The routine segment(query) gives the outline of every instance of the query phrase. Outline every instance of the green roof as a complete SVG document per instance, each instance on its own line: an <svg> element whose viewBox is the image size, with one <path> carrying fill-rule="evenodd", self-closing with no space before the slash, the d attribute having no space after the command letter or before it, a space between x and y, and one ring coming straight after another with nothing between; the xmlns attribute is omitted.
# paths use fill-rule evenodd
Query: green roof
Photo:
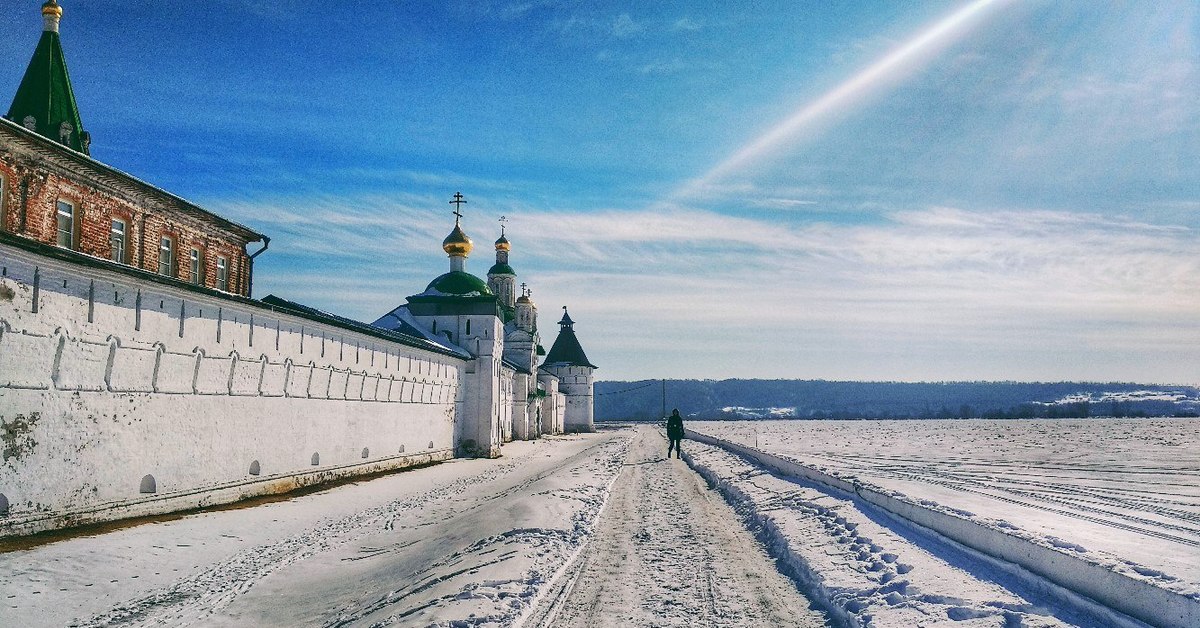
<svg viewBox="0 0 1200 628"><path fill-rule="evenodd" d="M515 276L516 274L512 267L505 263L500 263L498 262L491 267L488 271L487 275L511 275Z"/></svg>
<svg viewBox="0 0 1200 628"><path fill-rule="evenodd" d="M456 297L477 296L494 296L484 281L475 276L463 271L451 271L436 278L428 285L425 291L421 296L452 296Z"/></svg>
<svg viewBox="0 0 1200 628"><path fill-rule="evenodd" d="M8 112L4 117L24 127L26 118L32 117L36 124L34 129L37 133L85 154L89 154L88 146L71 85L61 44L59 33L49 30L44 30ZM64 123L70 126L70 133L63 138Z"/></svg>

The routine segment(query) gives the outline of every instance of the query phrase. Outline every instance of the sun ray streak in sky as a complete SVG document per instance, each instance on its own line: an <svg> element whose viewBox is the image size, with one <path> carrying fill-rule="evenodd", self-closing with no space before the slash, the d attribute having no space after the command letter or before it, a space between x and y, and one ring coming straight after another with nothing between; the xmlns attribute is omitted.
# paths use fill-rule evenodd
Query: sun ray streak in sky
<svg viewBox="0 0 1200 628"><path fill-rule="evenodd" d="M854 98L863 96L900 70L912 70L923 60L930 60L932 52L969 32L971 27L979 25L986 10L1008 0L975 0L942 19L910 40L817 99L805 105L789 117L739 150L699 178L689 181L675 192L674 199L691 197L702 191L709 185L778 148L803 128L836 109L849 106Z"/></svg>

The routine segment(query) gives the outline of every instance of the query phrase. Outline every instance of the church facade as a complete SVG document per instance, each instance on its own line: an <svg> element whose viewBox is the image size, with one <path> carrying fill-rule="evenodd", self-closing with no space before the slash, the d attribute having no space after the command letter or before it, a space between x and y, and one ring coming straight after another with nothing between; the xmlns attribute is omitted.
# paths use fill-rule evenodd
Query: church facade
<svg viewBox="0 0 1200 628"><path fill-rule="evenodd" d="M59 32L62 8L52 0L42 5L43 33L10 108L0 122L0 529L0 537L123 518L194 508L460 456L500 457L505 442L592 428L592 370L565 311L559 335L548 353L543 349L536 304L508 261L513 248L503 230L495 244L496 260L483 280L466 269L474 245L463 229L461 211L443 244L450 268L373 323L358 322L275 296L252 299L253 259L267 249L269 238L94 159L69 82Z"/></svg>

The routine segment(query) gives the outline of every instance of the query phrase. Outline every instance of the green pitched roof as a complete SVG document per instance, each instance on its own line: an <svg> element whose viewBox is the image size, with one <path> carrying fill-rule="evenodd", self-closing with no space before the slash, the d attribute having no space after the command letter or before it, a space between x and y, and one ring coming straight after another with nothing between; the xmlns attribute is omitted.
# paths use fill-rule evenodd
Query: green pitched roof
<svg viewBox="0 0 1200 628"><path fill-rule="evenodd" d="M7 114L6 119L27 127L26 118L33 117L36 127L31 129L44 136L85 154L89 154L88 147L68 73L59 34L51 30L44 30ZM69 125L70 134L64 134L64 123Z"/></svg>

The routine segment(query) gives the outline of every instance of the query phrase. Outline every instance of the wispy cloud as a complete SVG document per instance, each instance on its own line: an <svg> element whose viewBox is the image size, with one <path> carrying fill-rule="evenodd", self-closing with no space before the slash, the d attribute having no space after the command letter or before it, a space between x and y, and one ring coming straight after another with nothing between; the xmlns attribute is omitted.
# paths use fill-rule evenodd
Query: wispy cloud
<svg viewBox="0 0 1200 628"><path fill-rule="evenodd" d="M667 61L662 61L645 64L638 68L639 73L646 75L660 75L673 74L681 71L689 67L683 61L677 58Z"/></svg>
<svg viewBox="0 0 1200 628"><path fill-rule="evenodd" d="M675 21L672 25L671 30L676 31L700 31L703 27L703 23L690 17L686 16Z"/></svg>
<svg viewBox="0 0 1200 628"><path fill-rule="evenodd" d="M620 38L629 38L639 35L645 31L645 26L635 20L627 13L622 13L613 20L611 31L613 36Z"/></svg>
<svg viewBox="0 0 1200 628"><path fill-rule="evenodd" d="M657 330L648 342L673 362L702 364L714 350L776 356L788 372L824 377L873 371L879 364L899 369L888 376L906 378L1018 377L1025 361L1052 348L1098 355L1122 352L1135 362L1119 365L1155 380L1171 379L1168 369L1156 370L1148 351L1176 351L1200 340L1193 313L1200 309L1200 256L1195 254L1193 228L1072 212L1000 209L983 212L941 207L886 212L876 224L837 224L735 216L671 204L640 211L617 209L585 212L529 208L511 217L512 263L544 311L566 304L578 313L597 359L627 376L650 376L623 348L651 311ZM310 199L303 213L284 203L231 203L220 208L233 216L253 216L278 238L260 264L258 289L366 320L398 304L447 268L440 244L451 223L430 217L428 206L439 199L375 197ZM481 275L491 262L494 225L470 217L463 225L477 243L468 268ZM779 355L779 343L811 343L811 351L841 351L819 370L804 371L797 358ZM900 370L895 351L919 361ZM966 357L994 353L996 362L967 361ZM1146 341L1132 354L1128 344L1138 337ZM761 335L744 335L750 320Z"/></svg>

